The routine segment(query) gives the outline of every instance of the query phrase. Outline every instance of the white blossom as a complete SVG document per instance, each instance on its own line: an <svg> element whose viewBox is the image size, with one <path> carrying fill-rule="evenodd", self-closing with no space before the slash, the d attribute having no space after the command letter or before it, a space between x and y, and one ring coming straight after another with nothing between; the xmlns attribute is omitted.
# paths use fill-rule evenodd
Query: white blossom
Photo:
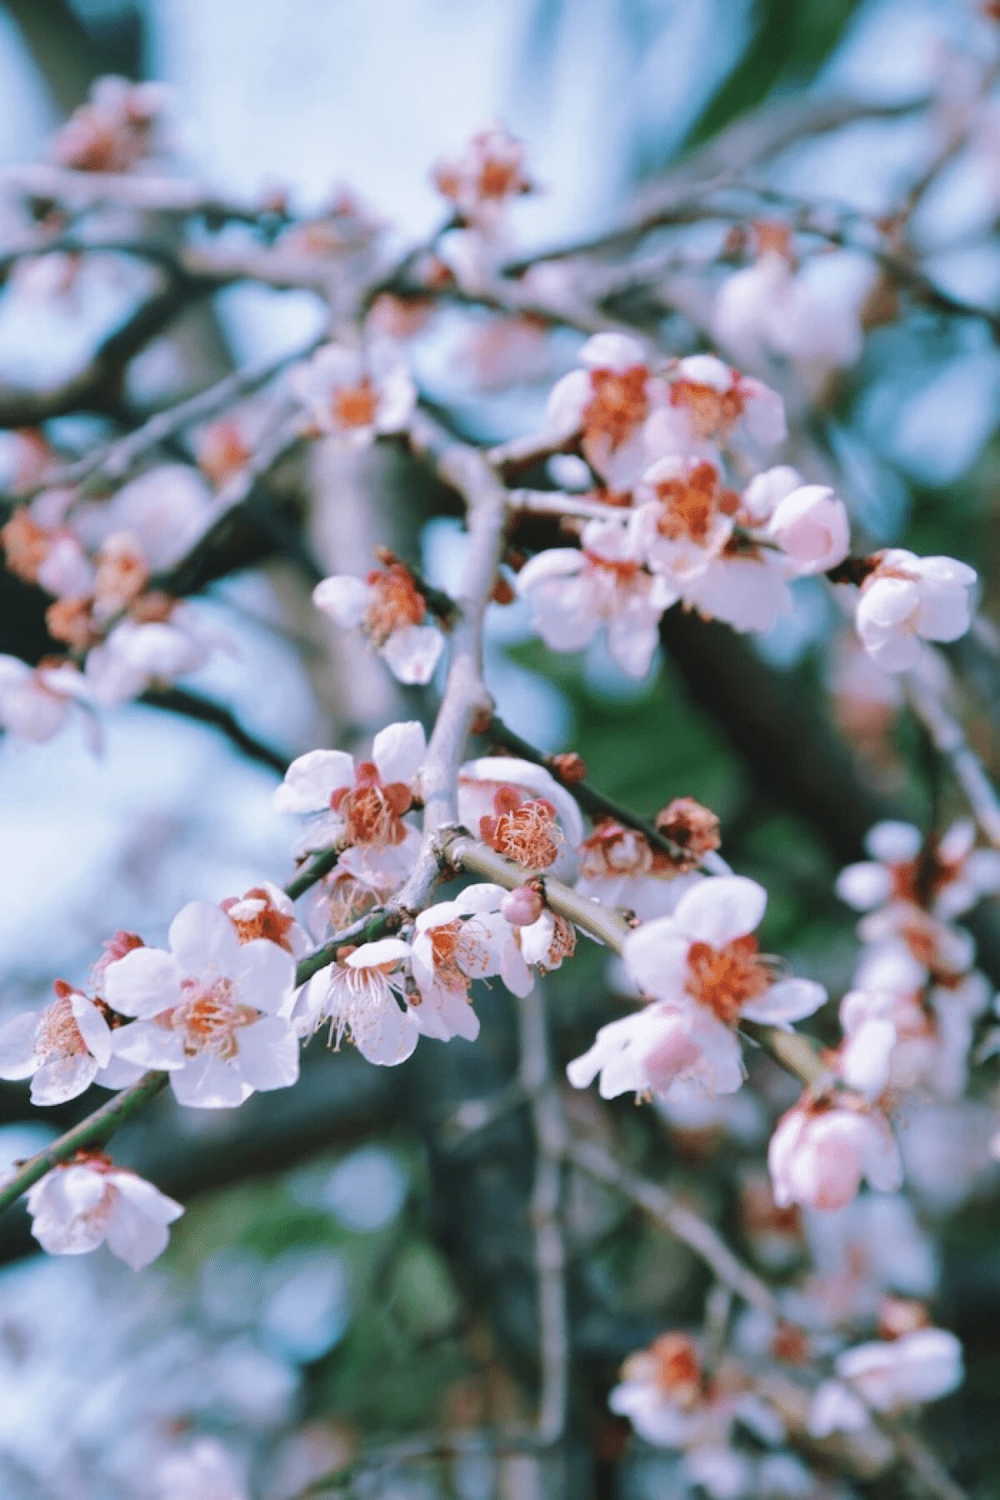
<svg viewBox="0 0 1000 1500"><path fill-rule="evenodd" d="M444 638L437 626L424 624L426 604L407 569L400 564L392 564L384 571L373 571L366 581L347 575L336 575L322 580L313 591L313 602L341 628L362 628L399 681L409 684L426 684L430 679L444 647Z"/></svg>
<svg viewBox="0 0 1000 1500"><path fill-rule="evenodd" d="M329 1023L332 1039L338 1048L345 1033L369 1062L391 1067L405 1060L415 1050L420 1032L413 1010L406 1005L406 968L410 955L410 945L400 939L388 938L341 951L341 957L312 977L301 992L291 1019L300 1035L309 1036Z"/></svg>
<svg viewBox="0 0 1000 1500"><path fill-rule="evenodd" d="M167 1226L181 1215L183 1208L136 1174L116 1168L109 1159L92 1152L86 1158L58 1166L34 1184L27 1194L27 1205L32 1217L32 1233L46 1251L52 1254L79 1254L89 1252L106 1241L111 1252L137 1271L161 1255L169 1240Z"/></svg>
<svg viewBox="0 0 1000 1500"><path fill-rule="evenodd" d="M945 556L919 557L904 549L894 548L880 553L876 568L862 582L855 620L857 632L866 650L883 671L894 672L912 669L920 663L923 641L952 642L966 633L971 621L971 592L977 581L977 572L965 564Z"/></svg>
<svg viewBox="0 0 1000 1500"><path fill-rule="evenodd" d="M453 901L437 903L417 915L411 953L412 974L419 993L419 1004L414 997L412 1013L421 1033L445 1041L456 1035L474 1041L479 1031L479 1020L471 1006L470 982L499 974L512 993L525 996L532 987L532 978L513 929L499 910L506 894L503 888L485 882L469 886Z"/></svg>
<svg viewBox="0 0 1000 1500"><path fill-rule="evenodd" d="M855 1096L827 1106L801 1101L782 1116L769 1144L768 1159L776 1203L782 1208L794 1203L829 1211L845 1207L855 1197L863 1178L880 1191L895 1191L902 1183L902 1166L894 1137L883 1115Z"/></svg>

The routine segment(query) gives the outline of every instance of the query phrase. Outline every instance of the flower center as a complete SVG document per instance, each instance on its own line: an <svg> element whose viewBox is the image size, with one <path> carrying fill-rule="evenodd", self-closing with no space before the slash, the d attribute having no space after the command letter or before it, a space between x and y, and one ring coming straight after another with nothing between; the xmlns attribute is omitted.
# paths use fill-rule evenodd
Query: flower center
<svg viewBox="0 0 1000 1500"><path fill-rule="evenodd" d="M643 364L620 371L594 369L590 376L593 395L583 414L584 433L588 439L607 437L612 449L618 448L645 419L650 408L646 389L648 370Z"/></svg>
<svg viewBox="0 0 1000 1500"><path fill-rule="evenodd" d="M720 1020L731 1026L737 1022L743 1005L766 992L772 983L766 961L759 955L757 941L752 935L745 935L719 949L701 941L692 942L689 952L686 990L695 1000L711 1009Z"/></svg>
<svg viewBox="0 0 1000 1500"><path fill-rule="evenodd" d="M332 413L338 425L345 428L362 428L374 424L378 403L378 394L369 377L363 376L355 386L345 386L337 387L332 398Z"/></svg>
<svg viewBox="0 0 1000 1500"><path fill-rule="evenodd" d="M464 924L458 917L449 923L431 928L429 933L435 973L440 982L449 988L464 990L468 995L471 979L460 965L460 956L474 957L475 951L474 936L466 930L470 924Z"/></svg>
<svg viewBox="0 0 1000 1500"><path fill-rule="evenodd" d="M656 484L656 491L662 507L657 523L658 532L669 539L687 538L698 543L705 542L719 513L733 515L739 507L739 498L733 491L720 489L718 472L713 464L706 461L695 466L686 477L668 479Z"/></svg>
<svg viewBox="0 0 1000 1500"><path fill-rule="evenodd" d="M365 620L365 628L377 646L381 646L396 631L422 622L426 611L425 600L416 588L412 576L404 565L396 563L384 571L375 570L368 575L367 581L372 593Z"/></svg>
<svg viewBox="0 0 1000 1500"><path fill-rule="evenodd" d="M266 939L291 952L288 934L295 921L294 915L285 913L274 905L268 892L262 888L253 888L240 898L228 898L220 903L221 909L226 912L236 929L241 943L245 943L258 939Z"/></svg>
<svg viewBox="0 0 1000 1500"><path fill-rule="evenodd" d="M167 1024L184 1035L185 1053L190 1057L206 1050L226 1062L236 1056L238 1049L236 1031L255 1022L261 1013L253 1007L234 1002L232 981L222 977L206 988L199 979L188 978L182 983L186 998L169 1013Z"/></svg>
<svg viewBox="0 0 1000 1500"><path fill-rule="evenodd" d="M374 762L362 762L356 768L354 789L340 788L331 796L331 808L344 818L347 836L353 844L397 845L404 841L407 831L401 817L412 805L413 798L409 788L403 783L382 784Z"/></svg>
<svg viewBox="0 0 1000 1500"><path fill-rule="evenodd" d="M499 789L494 797L495 817L484 816L480 820L480 837L493 848L525 868L538 869L549 867L558 858L563 838L557 822L556 808L545 799L522 801L516 787L507 784Z"/></svg>
<svg viewBox="0 0 1000 1500"><path fill-rule="evenodd" d="M625 828L609 818L597 826L594 833L581 847L580 869L583 876L590 879L612 876L634 876L649 873L653 864L652 851L646 839L639 833Z"/></svg>
<svg viewBox="0 0 1000 1500"><path fill-rule="evenodd" d="M84 1053L88 1050L74 1016L69 992L61 995L49 1006L44 1014L40 1031L35 1043L36 1054L46 1057L66 1058Z"/></svg>
<svg viewBox="0 0 1000 1500"><path fill-rule="evenodd" d="M738 419L742 413L744 404L738 388L734 385L722 393L710 385L683 379L673 382L670 395L671 404L687 410L695 436L704 439L715 437L727 431Z"/></svg>

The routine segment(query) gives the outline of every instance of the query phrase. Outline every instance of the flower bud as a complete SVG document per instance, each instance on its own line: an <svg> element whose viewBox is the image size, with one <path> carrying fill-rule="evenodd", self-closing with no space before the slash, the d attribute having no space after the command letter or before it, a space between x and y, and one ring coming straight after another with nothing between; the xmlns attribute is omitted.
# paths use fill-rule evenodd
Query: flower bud
<svg viewBox="0 0 1000 1500"><path fill-rule="evenodd" d="M530 926L539 919L544 908L544 902L538 891L528 885L522 885L507 893L501 903L500 910L505 919L513 926L519 927Z"/></svg>

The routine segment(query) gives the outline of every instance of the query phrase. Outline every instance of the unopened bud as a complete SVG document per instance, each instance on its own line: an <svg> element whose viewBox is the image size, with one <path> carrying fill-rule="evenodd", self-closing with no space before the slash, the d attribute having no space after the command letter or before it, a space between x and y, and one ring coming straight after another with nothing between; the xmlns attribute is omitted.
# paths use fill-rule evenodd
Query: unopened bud
<svg viewBox="0 0 1000 1500"><path fill-rule="evenodd" d="M659 832L678 846L684 852L680 862L682 868L690 869L698 864L703 855L718 848L721 842L718 816L689 796L675 799L657 814L655 824Z"/></svg>
<svg viewBox="0 0 1000 1500"><path fill-rule="evenodd" d="M374 550L376 558L386 567L394 565L397 561L396 556L391 549L382 545L378 545Z"/></svg>
<svg viewBox="0 0 1000 1500"><path fill-rule="evenodd" d="M507 579L501 575L498 575L492 595L493 602L503 606L509 605L514 602L516 595L515 590Z"/></svg>
<svg viewBox="0 0 1000 1500"><path fill-rule="evenodd" d="M551 767L557 777L568 785L575 785L583 781L588 775L588 765L577 752L566 752L552 756L550 762Z"/></svg>
<svg viewBox="0 0 1000 1500"><path fill-rule="evenodd" d="M501 902L500 912L512 926L522 927L531 925L539 919L544 908L544 903L538 891L527 885L522 885L507 893Z"/></svg>

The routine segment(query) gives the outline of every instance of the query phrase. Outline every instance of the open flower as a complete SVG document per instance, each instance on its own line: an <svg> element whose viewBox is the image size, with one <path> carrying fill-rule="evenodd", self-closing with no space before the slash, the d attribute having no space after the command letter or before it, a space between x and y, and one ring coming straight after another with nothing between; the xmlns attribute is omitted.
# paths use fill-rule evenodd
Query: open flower
<svg viewBox="0 0 1000 1500"><path fill-rule="evenodd" d="M701 1006L685 1012L663 1002L649 1005L634 1014L600 1028L591 1049L567 1065L567 1077L574 1088L587 1088L599 1074L600 1097L611 1098L630 1091L640 1098L668 1099L675 1085L695 1083L710 1096L738 1091L743 1077L741 1050L734 1035Z"/></svg>
<svg viewBox="0 0 1000 1500"><path fill-rule="evenodd" d="M693 872L682 873L676 861L651 845L641 832L621 825L610 817L598 821L592 835L582 843L580 854L580 873L575 888L580 894L612 908L616 907L632 912L643 922L672 913L683 894L703 877Z"/></svg>
<svg viewBox="0 0 1000 1500"><path fill-rule="evenodd" d="M114 1033L114 1052L147 1068L170 1070L173 1090L180 1103L213 1108L237 1106L255 1090L270 1090L294 1084L299 1074L298 1040L292 1026L279 1013L287 1003L296 976L291 955L267 938L242 943L234 923L216 905L198 900L185 906L170 925L170 951L142 946L107 966L104 979L105 996L116 1011L139 1019Z"/></svg>
<svg viewBox="0 0 1000 1500"><path fill-rule="evenodd" d="M182 1452L171 1453L157 1463L153 1472L156 1500L248 1500L247 1486L232 1455L215 1439L202 1437Z"/></svg>
<svg viewBox="0 0 1000 1500"><path fill-rule="evenodd" d="M208 657L211 643L189 606L171 601L165 618L145 621L128 618L114 626L103 643L88 652L85 670L86 683L96 703L111 707L137 696L152 684L172 683L175 679L204 665Z"/></svg>
<svg viewBox="0 0 1000 1500"><path fill-rule="evenodd" d="M84 677L75 667L66 664L32 667L17 657L0 653L0 729L34 743L46 742L63 728L76 705L84 708L90 696Z"/></svg>
<svg viewBox="0 0 1000 1500"><path fill-rule="evenodd" d="M294 904L284 891L270 882L265 882L260 886L252 888L241 897L226 898L219 904L235 927L241 943L262 939L275 943L296 958L302 957L311 947L308 935L296 918Z"/></svg>
<svg viewBox="0 0 1000 1500"><path fill-rule="evenodd" d="M937 842L924 849L924 836L915 825L887 820L873 826L865 837L865 846L872 859L845 867L837 878L836 889L841 899L857 910L866 911L892 900L902 900L926 907L937 917L948 921L968 911L984 895L1000 892L1000 851L975 849L976 829L972 819L962 819L953 824Z"/></svg>
<svg viewBox="0 0 1000 1500"><path fill-rule="evenodd" d="M351 873L362 877L366 870L395 875L401 883L407 874L420 842L417 832L403 817L415 801L417 779L427 744L422 724L413 721L388 726L374 737L371 760L358 763L346 751L314 750L294 760L274 795L274 808L281 813L323 814L311 821L301 845L303 850L323 849L339 841L354 848L361 861L356 867L351 863L349 847L340 860Z"/></svg>
<svg viewBox="0 0 1000 1500"><path fill-rule="evenodd" d="M407 973L405 967L410 955L410 945L400 939L388 938L351 949L341 949L335 963L317 973L304 988L293 1012L293 1022L301 1036L310 1036L329 1022L332 1044L338 1049L345 1034L369 1062L392 1067L412 1055L421 1031L405 1001Z"/></svg>
<svg viewBox="0 0 1000 1500"><path fill-rule="evenodd" d="M97 1152L80 1153L72 1162L58 1166L30 1188L26 1203L32 1216L32 1233L45 1250L52 1254L79 1254L89 1252L106 1241L111 1252L137 1271L161 1255L169 1240L167 1226L184 1212L181 1206L134 1173L116 1168L109 1158Z"/></svg>
<svg viewBox="0 0 1000 1500"><path fill-rule="evenodd" d="M112 1063L112 1034L101 1008L85 995L74 990L62 981L56 981L56 998L40 1013L19 1014L0 1028L0 1077L13 1080L32 1077L31 1101L39 1105L55 1105L77 1096L96 1081L101 1082L100 1073Z"/></svg>
<svg viewBox="0 0 1000 1500"><path fill-rule="evenodd" d="M303 407L309 435L332 435L351 448L367 447L379 435L403 430L412 413L417 395L408 371L394 347L380 340L364 352L334 343L324 344L308 361L293 368L289 376L290 391Z"/></svg>
<svg viewBox="0 0 1000 1500"><path fill-rule="evenodd" d="M782 1116L769 1144L768 1161L776 1202L780 1208L795 1203L822 1210L842 1209L855 1198L863 1177L879 1191L895 1191L902 1183L902 1165L895 1140L884 1116L856 1095L840 1095L835 1102L818 1102L805 1097Z"/></svg>
<svg viewBox="0 0 1000 1500"><path fill-rule="evenodd" d="M711 456L712 448L748 443L753 450L767 450L783 442L787 432L782 400L778 394L759 380L742 374L713 355L701 354L679 359L672 372L667 401L651 413L645 434L647 450L652 458L673 454L684 456Z"/></svg>
<svg viewBox="0 0 1000 1500"><path fill-rule="evenodd" d="M394 562L385 569L371 572L366 581L347 575L335 575L320 582L313 591L313 602L340 627L348 629L361 626L398 680L410 684L425 684L430 680L443 648L444 638L436 626L423 624L427 611L426 603L407 568Z"/></svg>
<svg viewBox="0 0 1000 1500"><path fill-rule="evenodd" d="M534 626L549 649L564 652L580 650L589 644L603 624L607 627L608 651L625 673L638 678L646 675L658 642L658 624L663 611L676 601L679 592L665 576L651 575L644 566L643 545L632 525L596 520L586 523L581 538L581 548L556 548L544 550L529 561L517 576L517 592L531 601Z"/></svg>
<svg viewBox="0 0 1000 1500"><path fill-rule="evenodd" d="M468 828L479 833L482 818L494 818L497 812L496 799L498 793L512 788L522 801L544 801L555 809L560 837L564 842L561 853L550 872L563 880L575 872L576 852L584 838L583 820L576 799L542 766L515 757L493 756L480 758L463 764L459 771L458 804L460 821Z"/></svg>
<svg viewBox="0 0 1000 1500"><path fill-rule="evenodd" d="M918 665L922 654L922 641L952 642L966 633L971 621L971 594L978 578L974 569L947 556L919 557L905 549L893 548L879 554L877 564L862 584L855 618L856 630L865 648L883 671L894 672L908 670Z"/></svg>
<svg viewBox="0 0 1000 1500"><path fill-rule="evenodd" d="M646 423L652 411L670 402L669 383L649 370L643 346L634 338L624 334L600 333L587 341L579 353L582 369L574 370L558 381L550 393L545 429L555 440L579 435L584 456L611 490L628 490L654 457L673 449L663 448L651 453L646 440Z"/></svg>
<svg viewBox="0 0 1000 1500"><path fill-rule="evenodd" d="M500 126L495 124L473 136L461 157L439 163L433 168L432 179L437 190L452 204L463 221L487 233L496 233L501 228L509 202L532 191L532 186L524 171L525 146Z"/></svg>
<svg viewBox="0 0 1000 1500"><path fill-rule="evenodd" d="M892 1340L874 1340L852 1347L837 1356L833 1365L840 1379L823 1382L814 1394L808 1424L811 1435L822 1438L837 1430L857 1431L871 1424L871 1410L890 1414L946 1396L958 1387L964 1378L961 1342L949 1331L931 1327L920 1327Z"/></svg>
<svg viewBox="0 0 1000 1500"><path fill-rule="evenodd" d="M740 496L725 484L718 465L705 458L668 456L653 464L643 475L634 494L638 506L636 528L645 559L654 572L665 577L679 593L688 580L703 572L713 558L721 553L732 535L735 516L740 507Z"/></svg>
<svg viewBox="0 0 1000 1500"><path fill-rule="evenodd" d="M487 882L469 886L455 900L431 906L417 916L411 954L412 973L420 998L411 997L412 1013L421 1032L445 1041L456 1035L474 1041L479 1031L479 1021L471 1005L470 989L472 981L498 975L515 995L525 995L531 990L533 981L511 925L499 910L507 891Z"/></svg>

